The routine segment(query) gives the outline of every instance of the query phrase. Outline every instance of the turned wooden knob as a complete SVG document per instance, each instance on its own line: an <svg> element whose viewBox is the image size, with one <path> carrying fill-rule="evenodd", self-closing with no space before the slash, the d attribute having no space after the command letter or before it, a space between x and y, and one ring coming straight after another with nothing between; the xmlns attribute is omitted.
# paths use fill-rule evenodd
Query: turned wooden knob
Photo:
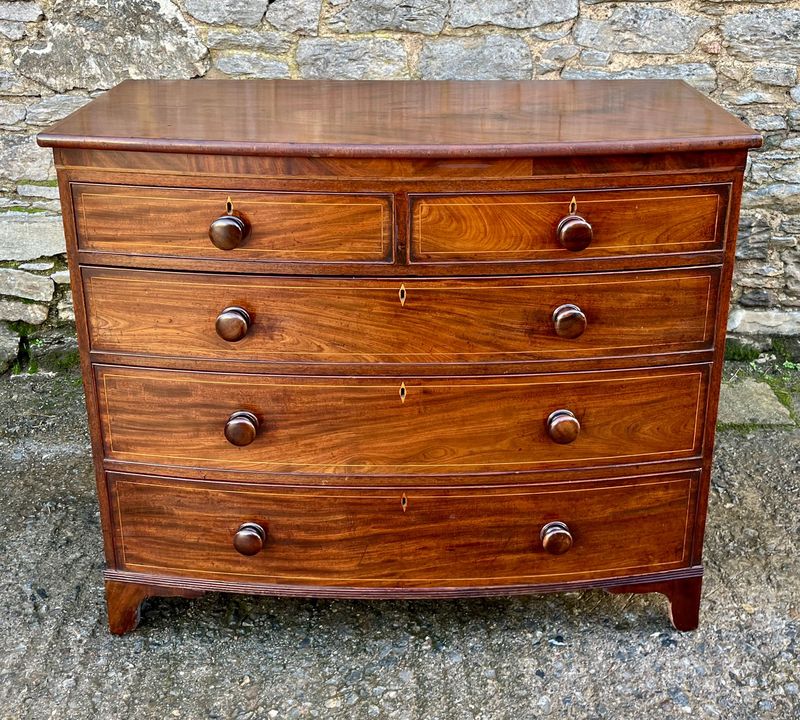
<svg viewBox="0 0 800 720"><path fill-rule="evenodd" d="M209 229L209 236L213 244L218 248L222 250L230 250L239 247L244 241L249 233L249 227L240 217L232 215L223 215L212 222Z"/></svg>
<svg viewBox="0 0 800 720"><path fill-rule="evenodd" d="M241 525L235 534L233 540L233 545L237 552L246 556L253 556L259 553L263 549L266 539L266 532L262 526L253 522L246 522Z"/></svg>
<svg viewBox="0 0 800 720"><path fill-rule="evenodd" d="M575 252L585 249L591 242L593 238L593 232L592 227L588 221L578 215L568 215L561 220L557 229L557 234L559 242L565 249Z"/></svg>
<svg viewBox="0 0 800 720"><path fill-rule="evenodd" d="M573 546L573 539L568 527L565 523L558 521L552 521L543 526L540 532L540 537L544 550L553 555L561 555L567 552Z"/></svg>
<svg viewBox="0 0 800 720"><path fill-rule="evenodd" d="M215 326L218 336L224 340L230 342L235 342L240 340L246 336L251 324L251 319L247 311L240 307L233 306L226 308L217 316Z"/></svg>
<svg viewBox="0 0 800 720"><path fill-rule="evenodd" d="M224 435L228 442L236 446L247 446L253 442L257 434L259 427L259 422L257 418L254 414L247 411L238 411L231 414L225 425Z"/></svg>
<svg viewBox="0 0 800 720"><path fill-rule="evenodd" d="M579 307L573 304L563 304L554 310L552 317L554 328L557 335L562 338L573 339L578 337L585 331L587 324L587 320L585 315Z"/></svg>
<svg viewBox="0 0 800 720"><path fill-rule="evenodd" d="M550 437L554 442L561 444L569 444L576 440L580 432L581 427L579 422L573 412L565 409L559 409L550 414L547 420L547 430Z"/></svg>

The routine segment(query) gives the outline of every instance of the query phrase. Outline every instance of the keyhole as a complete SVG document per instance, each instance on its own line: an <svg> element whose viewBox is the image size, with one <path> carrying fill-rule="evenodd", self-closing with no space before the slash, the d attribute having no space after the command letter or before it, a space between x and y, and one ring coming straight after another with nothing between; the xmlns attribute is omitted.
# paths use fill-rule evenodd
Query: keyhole
<svg viewBox="0 0 800 720"><path fill-rule="evenodd" d="M404 513L405 512L406 512L408 504L408 499L405 493L404 493L401 498L401 507Z"/></svg>
<svg viewBox="0 0 800 720"><path fill-rule="evenodd" d="M226 201L226 213L227 215L231 215L233 211L233 204L232 200L229 195Z"/></svg>
<svg viewBox="0 0 800 720"><path fill-rule="evenodd" d="M405 285L401 284L398 294L401 305L402 306L404 306L406 299L406 290Z"/></svg>
<svg viewBox="0 0 800 720"><path fill-rule="evenodd" d="M407 392L407 391L406 387L404 383L401 383L401 385L399 389L399 395L402 403L403 402L404 403L406 398Z"/></svg>
<svg viewBox="0 0 800 720"><path fill-rule="evenodd" d="M577 202L575 196L573 196L570 203L569 208L569 214L573 214L572 215L576 214L577 210Z"/></svg>

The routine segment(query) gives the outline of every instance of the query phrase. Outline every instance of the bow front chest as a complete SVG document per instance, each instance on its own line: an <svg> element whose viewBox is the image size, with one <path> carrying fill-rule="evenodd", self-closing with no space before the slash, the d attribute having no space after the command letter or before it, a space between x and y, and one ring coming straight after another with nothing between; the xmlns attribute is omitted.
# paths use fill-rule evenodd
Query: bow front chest
<svg viewBox="0 0 800 720"><path fill-rule="evenodd" d="M40 144L55 148L107 560L105 579L111 631L121 634L135 627L144 598L215 591L359 598L442 598L590 588L666 594L676 628L697 627L702 574L701 554L739 201L747 149L760 145L760 136L680 81L523 82L127 81L38 136Z"/></svg>

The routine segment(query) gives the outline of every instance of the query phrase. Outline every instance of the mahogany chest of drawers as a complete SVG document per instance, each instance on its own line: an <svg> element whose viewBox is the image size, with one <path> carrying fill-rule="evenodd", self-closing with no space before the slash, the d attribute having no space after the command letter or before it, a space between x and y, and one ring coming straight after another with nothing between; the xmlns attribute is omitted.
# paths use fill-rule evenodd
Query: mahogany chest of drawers
<svg viewBox="0 0 800 720"><path fill-rule="evenodd" d="M110 630L121 634L135 627L144 598L215 591L359 598L459 597L601 587L613 592L660 592L668 596L676 628L697 627L702 573L701 552L743 166L759 136L685 84L671 81L490 82L127 81L39 136L40 144L55 148L105 543Z"/></svg>

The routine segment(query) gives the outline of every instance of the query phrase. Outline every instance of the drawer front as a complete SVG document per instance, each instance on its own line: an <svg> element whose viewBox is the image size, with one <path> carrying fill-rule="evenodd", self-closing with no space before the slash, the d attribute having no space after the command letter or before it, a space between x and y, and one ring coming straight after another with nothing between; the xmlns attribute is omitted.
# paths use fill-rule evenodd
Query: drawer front
<svg viewBox="0 0 800 720"><path fill-rule="evenodd" d="M330 363L445 363L500 362L551 359L559 360L706 349L712 346L718 268L652 272L473 280L345 280L293 279L138 271L83 267L91 343L93 350L167 357L193 357L228 360ZM215 331L217 320L229 306L244 309L250 322L243 340L225 340ZM578 337L561 337L581 330L558 313L576 314L566 306L577 305L586 327Z"/></svg>
<svg viewBox="0 0 800 720"><path fill-rule="evenodd" d="M475 194L409 197L412 207L410 255L412 262L505 262L577 259L696 252L721 249L723 242L729 185L545 193ZM591 240L583 250L570 250L561 245L558 226L575 214L591 225ZM584 235L574 229L564 231L567 242L574 243Z"/></svg>
<svg viewBox="0 0 800 720"><path fill-rule="evenodd" d="M72 184L72 190L79 249L92 252L190 258L245 260L267 262L389 262L392 256L393 218L390 195L327 194L187 189L83 184ZM209 227L230 210L244 221L248 233L240 246L225 250L215 247L209 236Z"/></svg>
<svg viewBox="0 0 800 720"><path fill-rule="evenodd" d="M363 475L502 472L695 457L700 454L707 379L707 365L615 372L473 378L336 378L187 372L96 366L106 458L112 460L184 467L265 472L355 474ZM569 410L575 417L550 415L558 410ZM227 441L226 432L239 443L250 441L245 447ZM239 411L253 414L254 418L234 415Z"/></svg>
<svg viewBox="0 0 800 720"><path fill-rule="evenodd" d="M201 483L110 473L118 555L122 569L158 574L215 577L276 584L407 587L504 585L576 580L672 569L688 564L694 491L697 472L579 484L565 488L520 487L496 489L397 489L367 490L291 488ZM564 522L573 545L561 555L552 555L542 546L541 529L551 522ZM264 532L263 546L255 555L243 556L233 546L235 535L243 523L256 523Z"/></svg>

